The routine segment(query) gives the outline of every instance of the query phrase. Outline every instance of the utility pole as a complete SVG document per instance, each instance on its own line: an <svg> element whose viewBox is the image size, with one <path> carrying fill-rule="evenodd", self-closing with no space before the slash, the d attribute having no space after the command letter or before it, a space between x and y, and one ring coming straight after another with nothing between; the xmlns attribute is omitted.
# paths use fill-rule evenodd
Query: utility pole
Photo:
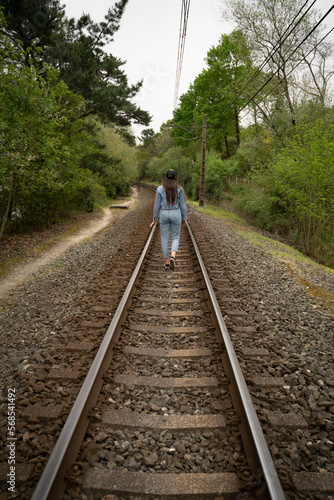
<svg viewBox="0 0 334 500"><path fill-rule="evenodd" d="M180 182L180 174L181 158L181 145L179 145L178 163L178 171L177 180L179 184Z"/></svg>
<svg viewBox="0 0 334 500"><path fill-rule="evenodd" d="M140 167L140 155L138 155L138 192L140 189L140 174L141 176Z"/></svg>
<svg viewBox="0 0 334 500"><path fill-rule="evenodd" d="M205 167L206 145L206 115L203 115L203 120L202 141L202 146L201 167L200 183L199 200L199 206L202 207L204 206L204 202L205 182Z"/></svg>

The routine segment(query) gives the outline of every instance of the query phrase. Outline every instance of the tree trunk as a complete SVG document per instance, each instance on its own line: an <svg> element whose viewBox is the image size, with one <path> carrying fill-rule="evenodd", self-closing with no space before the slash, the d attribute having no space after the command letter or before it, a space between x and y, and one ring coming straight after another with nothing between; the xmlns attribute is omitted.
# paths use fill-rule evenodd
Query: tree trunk
<svg viewBox="0 0 334 500"><path fill-rule="evenodd" d="M228 142L228 137L226 132L225 130L224 135L225 145L228 158L230 157L230 152Z"/></svg>
<svg viewBox="0 0 334 500"><path fill-rule="evenodd" d="M289 89L288 82L285 72L285 68L283 66L283 79L281 80L284 90L285 94L291 114L291 119L293 127L294 126L296 125L295 113L294 108L290 95Z"/></svg>
<svg viewBox="0 0 334 500"><path fill-rule="evenodd" d="M2 239L4 232L6 224L7 224L8 216L10 209L12 201L13 181L14 177L14 173L12 173L11 176L10 185L7 203L6 209L4 214L0 230L0 240Z"/></svg>
<svg viewBox="0 0 334 500"><path fill-rule="evenodd" d="M235 106L234 111L235 115L235 119L236 137L237 146L239 149L240 145L240 128L238 112Z"/></svg>
<svg viewBox="0 0 334 500"><path fill-rule="evenodd" d="M319 94L319 98L322 105L324 105L325 101L326 90L326 86L324 82L324 84L323 89L321 89L319 84L318 83L311 64L310 64L306 58L304 58L304 60L308 67L312 78L316 88Z"/></svg>
<svg viewBox="0 0 334 500"><path fill-rule="evenodd" d="M270 119L270 118L262 107L255 101L254 102L257 107L258 107L261 112L264 119L268 126L269 127L272 129L276 136L280 141L284 148L285 146L285 144L283 139L276 127L272 122Z"/></svg>

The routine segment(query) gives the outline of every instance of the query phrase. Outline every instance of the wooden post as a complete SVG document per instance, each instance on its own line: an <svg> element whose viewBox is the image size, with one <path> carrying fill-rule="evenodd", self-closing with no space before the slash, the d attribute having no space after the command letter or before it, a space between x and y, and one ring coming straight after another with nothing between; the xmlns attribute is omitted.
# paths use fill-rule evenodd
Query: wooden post
<svg viewBox="0 0 334 500"><path fill-rule="evenodd" d="M138 192L140 189L140 173L141 175L140 170L140 156L138 156Z"/></svg>
<svg viewBox="0 0 334 500"><path fill-rule="evenodd" d="M178 171L177 180L179 184L180 182L180 173L181 157L181 145L179 145L178 163Z"/></svg>
<svg viewBox="0 0 334 500"><path fill-rule="evenodd" d="M201 167L200 183L199 200L199 206L202 207L204 206L205 181L205 167L206 145L206 115L204 115L203 118L202 142L202 146Z"/></svg>

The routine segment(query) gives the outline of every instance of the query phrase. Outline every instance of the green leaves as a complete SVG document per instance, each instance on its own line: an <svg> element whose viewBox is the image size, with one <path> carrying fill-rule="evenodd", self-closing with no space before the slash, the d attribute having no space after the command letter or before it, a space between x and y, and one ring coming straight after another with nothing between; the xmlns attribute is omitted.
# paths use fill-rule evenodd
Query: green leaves
<svg viewBox="0 0 334 500"><path fill-rule="evenodd" d="M127 0L118 1L108 12L103 23L93 23L89 16L82 16L78 23L63 17L63 11L57 0L19 0L18 5L14 2L5 2L8 26L0 14L0 239L4 232L7 222L11 221L11 227L31 225L39 226L52 223L56 219L74 209L92 210L95 203L106 203L108 198L127 193L129 187L137 178L137 161L134 148L134 137L126 127L133 121L148 124L149 115L135 106L131 101L138 91L141 84L129 86L127 78L122 69L124 62L103 51L104 45L109 42L118 28ZM111 130L110 126L97 133L98 116L118 126ZM47 25L35 23L34 11L38 15L44 12ZM41 46L36 48L31 36L34 32ZM127 140L122 140L119 134Z"/></svg>
<svg viewBox="0 0 334 500"><path fill-rule="evenodd" d="M58 70L58 78L64 81L73 92L84 97L86 101L85 116L90 115L98 116L104 121L116 124L121 127L127 127L134 123L148 125L151 119L150 115L132 102L132 98L138 93L142 84L129 85L127 77L122 68L125 62L105 51L104 47L112 42L115 33L118 29L128 0L121 0L108 10L104 20L99 23L94 22L86 13L77 22L73 19L68 20L64 15L64 7L60 5L59 0L21 0L15 1L3 0L4 11L8 26L2 31L9 36L16 53L27 67L34 66L41 70L44 63Z"/></svg>
<svg viewBox="0 0 334 500"><path fill-rule="evenodd" d="M149 114L134 104L131 100L139 91L141 87L141 81L134 85L129 85L127 77L122 68L125 62L111 54L104 51L104 47L113 40L113 35L119 28L121 18L128 0L122 0L114 5L105 17L105 21L98 23L93 22L89 15L83 15L77 22L65 19L53 36L52 42L45 52L44 58L51 66L59 69L59 75L67 84L70 89L77 94L82 95L86 100L85 116L90 115L98 116L104 121L116 124L121 127L127 127L134 123L148 125L150 121Z"/></svg>
<svg viewBox="0 0 334 500"><path fill-rule="evenodd" d="M274 168L277 180L293 214L294 218L300 229L301 240L307 253L320 254L326 241L333 241L334 229L334 125L325 126L322 120L318 120L314 126L303 124L298 127L290 146L282 152ZM334 258L334 251L332 247L331 251Z"/></svg>
<svg viewBox="0 0 334 500"><path fill-rule="evenodd" d="M181 106L175 111L174 120L176 125L202 124L203 114L206 114L208 126L215 131L213 145L227 156L231 154L228 143L228 137L235 137L236 145L240 144L239 117L239 109L246 101L247 97L246 93L239 94L253 70L252 63L243 34L239 29L228 35L222 35L218 46L210 48L206 60L208 67L198 75L186 94L180 97ZM181 135L186 139L190 138L189 133L182 131ZM174 138L177 132L173 132Z"/></svg>
<svg viewBox="0 0 334 500"><path fill-rule="evenodd" d="M0 184L2 188L3 207L6 207L6 197L11 199L13 206L23 214L32 211L37 219L39 210L38 205L42 211L46 199L51 199L54 193L63 190L66 182L61 174L65 164L69 166L72 161L75 169L76 161L70 144L81 135L80 126L73 121L73 117L82 111L83 99L72 94L63 83L55 83L55 74L45 66L46 79L41 79L34 68L24 67L20 68L13 64L7 66L5 71L0 72L0 140L1 148L0 171ZM6 222L3 214L3 230Z"/></svg>

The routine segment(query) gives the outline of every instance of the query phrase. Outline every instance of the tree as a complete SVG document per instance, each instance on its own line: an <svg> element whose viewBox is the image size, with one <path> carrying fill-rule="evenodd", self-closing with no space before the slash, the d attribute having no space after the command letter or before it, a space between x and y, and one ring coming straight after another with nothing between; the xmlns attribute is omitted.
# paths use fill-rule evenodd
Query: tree
<svg viewBox="0 0 334 500"><path fill-rule="evenodd" d="M148 129L143 130L140 137L140 141L145 148L153 142L156 135L153 129L148 128Z"/></svg>
<svg viewBox="0 0 334 500"><path fill-rule="evenodd" d="M196 138L201 127L198 123L196 127L194 113L198 104L199 96L195 93L194 84L190 84L188 91L180 97L180 104L174 111L173 122L165 124L167 127L171 127L171 134L174 138L177 144L184 145L186 141L190 141Z"/></svg>
<svg viewBox="0 0 334 500"><path fill-rule="evenodd" d="M301 89L313 99L315 99L320 102L321 106L324 106L328 97L328 89L330 80L334 74L334 68L333 63L327 70L328 63L333 55L333 44L329 42L323 42L320 47L314 47L310 53L302 49L301 51L304 62L308 69L309 70L307 75L305 74L301 84L296 83Z"/></svg>
<svg viewBox="0 0 334 500"><path fill-rule="evenodd" d="M108 195L112 198L116 197L116 195L124 195L128 194L129 188L137 179L138 176L136 150L132 147L117 134L115 130L108 126L101 126L97 135L103 145L103 151L109 159L109 161L103 173L105 187Z"/></svg>
<svg viewBox="0 0 334 500"><path fill-rule="evenodd" d="M28 66L36 61L36 56L40 57L36 52L35 48L37 43L39 47L44 48L50 46L52 36L59 28L62 19L64 15L64 7L60 5L59 0L1 0L0 5L3 9L3 13L7 22L1 29L9 38L16 49L21 55Z"/></svg>
<svg viewBox="0 0 334 500"><path fill-rule="evenodd" d="M237 148L240 144L240 133L239 110L245 103L250 92L249 85L246 92L245 85L254 69L249 50L243 33L239 30L235 30L229 35L222 35L218 46L210 49L207 55L206 61L209 67L210 77L212 73L214 83L218 84L218 90L221 94L224 108L222 113L220 112L219 119L225 121L224 131L225 141L228 151L227 140L227 133L228 125L233 121L234 123Z"/></svg>
<svg viewBox="0 0 334 500"><path fill-rule="evenodd" d="M163 124L161 127L160 132L156 133L151 129L147 129L142 132L142 139L143 143L137 146L138 158L140 174L141 179L149 178L152 180L156 180L160 181L161 172L156 176L152 174L152 169L148 166L153 158L159 158L167 151L174 147L175 143L170 134L170 129Z"/></svg>
<svg viewBox="0 0 334 500"><path fill-rule="evenodd" d="M207 115L207 123L213 130L218 129L220 133L214 133L215 139L214 145L222 152L224 142L226 150L226 155L230 156L229 136L234 136L238 148L240 144L240 133L239 110L246 101L250 89L242 91L249 76L254 70L244 36L240 30L236 30L229 35L222 35L217 47L213 47L208 51L206 60L208 67L198 75L186 94L181 96L179 108L175 111L174 120L176 125L187 128L187 124L198 124L201 128L203 115ZM191 132L180 130L184 139L195 137ZM201 135L200 127L196 132Z"/></svg>
<svg viewBox="0 0 334 500"><path fill-rule="evenodd" d="M334 240L334 130L334 125L326 126L321 119L314 126L304 125L298 126L294 138L289 147L281 153L274 167L274 178L281 191L281 196L288 201L293 219L299 231L301 241L306 253L314 255L319 259L320 255L331 254L332 264L334 260L333 244Z"/></svg>
<svg viewBox="0 0 334 500"><path fill-rule="evenodd" d="M312 46L315 51L318 36L316 32L302 45L302 50L298 48L300 43L311 30L319 19L319 12L308 13L302 18L303 14L298 14L304 4L304 0L232 0L228 1L224 0L226 7L224 15L227 19L235 21L240 29L244 31L257 64L261 64L266 61L272 73L277 75L285 96L290 112L292 125L296 125L295 101L293 95L294 76L289 76L296 66L304 60L303 51L308 53ZM295 25L290 35L286 38L287 32Z"/></svg>
<svg viewBox="0 0 334 500"><path fill-rule="evenodd" d="M79 167L79 159L90 147L90 140L81 121L77 119L84 109L84 99L69 91L65 83L58 81L58 71L43 67L44 79L34 66L23 66L14 61L17 54L8 36L0 29L0 214L2 221L0 231L1 238L9 218L13 212L22 220L31 220L49 222L53 212L63 204L65 198L67 207L82 187L87 186L87 177Z"/></svg>
<svg viewBox="0 0 334 500"><path fill-rule="evenodd" d="M58 200L60 191L65 192L64 198L70 198L76 175L75 170L78 160L72 142L75 136L80 135L80 123L73 119L81 112L84 105L82 98L70 92L63 82L57 84L57 77L54 72L50 71L46 80L38 78L36 71L24 66L20 71L15 64L0 73L0 142L1 146L0 159L1 211L2 221L0 237L3 235L11 210L15 210L24 218L34 217L36 221L40 217L47 220Z"/></svg>
<svg viewBox="0 0 334 500"><path fill-rule="evenodd" d="M133 123L148 125L151 118L149 114L136 105L132 101L141 88L142 82L133 85L129 85L128 79L122 68L125 62L111 54L105 52L104 47L112 41L115 33L120 28L120 22L128 0L121 0L109 9L104 21L99 23L94 23L88 15L84 15L77 21L65 18L63 8L59 4L59 0L19 0L15 2L8 0L3 0L7 22L7 27L4 31L16 45L17 50L23 55L26 65L36 64L40 70L45 62L51 67L58 70L60 79L66 82L70 90L86 99L85 116L92 115L98 116L102 119L118 126L125 137L134 145L134 139L127 128ZM36 53L36 45L41 49ZM15 40L22 42L18 46Z"/></svg>
<svg viewBox="0 0 334 500"><path fill-rule="evenodd" d="M128 0L122 0L109 10L104 22L94 24L89 15L84 15L76 22L72 19L63 21L61 30L55 33L51 46L47 53L47 62L58 69L60 76L67 84L72 91L83 96L87 101L85 115L95 115L119 126L121 130L130 126L132 122L143 125L148 125L151 119L150 115L131 101L141 89L142 81L134 85L129 85L127 76L122 69L125 62L111 54L105 52L104 47L113 40L113 36L120 26L120 21Z"/></svg>

